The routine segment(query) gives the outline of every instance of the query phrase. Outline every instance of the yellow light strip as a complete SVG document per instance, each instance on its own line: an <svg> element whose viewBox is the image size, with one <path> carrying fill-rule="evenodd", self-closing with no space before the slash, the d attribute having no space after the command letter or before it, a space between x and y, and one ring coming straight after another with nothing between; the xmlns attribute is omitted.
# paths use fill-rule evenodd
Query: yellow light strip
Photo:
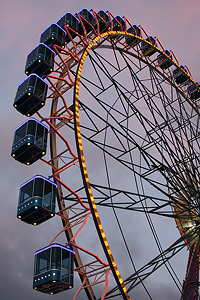
<svg viewBox="0 0 200 300"><path fill-rule="evenodd" d="M82 71L83 66L86 58L90 50L95 43L102 38L103 38L110 35L115 34L127 35L128 34L127 33L119 31L109 31L111 32L106 32L96 37L87 47L81 58L77 75L75 90L75 113L76 125L78 141L78 146L79 146L81 162L89 194L93 209L103 241L105 246L111 262L119 281L122 288L127 299L129 300L131 299L128 294L125 286L113 257L112 253L105 235L100 219L96 206L92 191L89 183L89 179L86 167L85 158L84 158L82 142L81 137L80 127L79 120L79 91L80 79ZM135 35L129 34L128 35L129 35L134 36Z"/></svg>

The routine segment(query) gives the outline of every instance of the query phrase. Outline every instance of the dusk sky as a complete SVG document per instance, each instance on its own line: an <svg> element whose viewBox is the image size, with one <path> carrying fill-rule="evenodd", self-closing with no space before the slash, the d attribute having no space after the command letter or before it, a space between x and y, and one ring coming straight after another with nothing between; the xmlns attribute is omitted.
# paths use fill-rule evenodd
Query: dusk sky
<svg viewBox="0 0 200 300"><path fill-rule="evenodd" d="M193 76L195 81L200 81L200 61L199 57L200 41L199 37L200 19L200 0L194 0L145 0L135 1L125 0L121 1L117 0L87 0L83 1L79 0L70 1L62 0L57 1L49 0L0 0L1 71L0 76L1 103L0 120L1 155L0 159L1 177L0 185L1 189L0 230L0 299L5 300L15 299L44 300L52 297L32 290L33 259L35 251L46 246L62 227L59 218L54 219L36 227L21 222L16 217L18 197L18 189L21 184L36 174L41 173L46 176L51 174L50 168L48 174L46 170L42 171L42 167L40 161L29 167L17 162L10 156L14 129L24 121L25 117L18 113L13 107L13 103L18 86L26 77L24 70L27 55L39 42L40 35L50 24L55 22L68 11L74 14L79 12L83 7L97 11L101 9L111 11L113 15L126 16L132 24L142 25L149 35L158 37L166 49L173 50L180 63L188 66ZM174 299L173 289L169 291L168 286L163 283L153 291L155 299ZM73 299L75 290L52 296L56 299ZM188 257L186 252L182 259ZM78 299L85 299L84 295ZM186 260L182 263L186 266ZM174 223L174 230L177 230ZM141 249L136 249L139 253Z"/></svg>

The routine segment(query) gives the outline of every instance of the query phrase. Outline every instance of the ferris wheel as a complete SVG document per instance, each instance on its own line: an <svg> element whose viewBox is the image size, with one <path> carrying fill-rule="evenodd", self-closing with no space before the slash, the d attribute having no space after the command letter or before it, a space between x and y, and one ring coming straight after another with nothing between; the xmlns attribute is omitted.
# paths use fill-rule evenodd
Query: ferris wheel
<svg viewBox="0 0 200 300"><path fill-rule="evenodd" d="M147 34L142 26L133 25L126 17L114 16L109 12L83 9L75 15L68 12L55 23L51 24L40 36L40 43L27 56L25 72L28 77L18 87L13 106L29 119L16 128L11 155L19 162L30 165L39 159L53 170L48 179L39 174L21 185L17 215L19 219L30 224L37 225L57 215L62 218L63 228L49 244L35 252L35 268L33 282L34 289L45 293L54 294L72 288L74 284L74 272L78 273L81 280L80 287L75 288L74 299L78 298L80 292L84 289L88 299L133 299L138 295L147 299L156 299L152 286L166 282L175 287L178 299L199 299L198 291L199 281L199 215L200 211L199 168L199 115L198 100L200 96L200 86L193 79L188 67L181 65L172 50L165 49L158 38ZM188 249L188 261L182 260L183 270L177 263L181 254ZM67 241L62 245L53 242L64 231ZM57 195L58 211L54 208ZM95 235L90 230L93 225L95 229ZM98 286L104 285L99 293Z"/></svg>

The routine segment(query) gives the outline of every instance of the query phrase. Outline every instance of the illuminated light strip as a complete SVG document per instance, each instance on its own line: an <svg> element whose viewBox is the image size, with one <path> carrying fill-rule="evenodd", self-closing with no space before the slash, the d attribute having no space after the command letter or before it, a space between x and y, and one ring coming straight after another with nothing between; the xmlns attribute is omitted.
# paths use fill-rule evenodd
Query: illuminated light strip
<svg viewBox="0 0 200 300"><path fill-rule="evenodd" d="M199 88L198 84L194 81L193 77L188 67L189 66L185 66L188 71L188 73L183 69L180 67L179 62L175 55L173 51L172 51L174 56L176 60L176 61L168 56L167 54L156 46L152 44L148 41L144 39L140 36L132 34L132 33L117 31L111 31L107 33L113 33L121 35L127 35L135 37L141 41L143 41L148 44L152 47L156 49L159 53L163 54L166 58L172 61L173 65L179 69L184 75L186 75L191 82L192 83L199 89ZM196 104L190 99L189 98L189 102L187 98L186 98L189 103L192 104L193 107L198 114L199 114L198 108L197 110L196 108ZM181 88L179 85L177 85L180 90L185 94L185 93ZM141 26L140 26L141 28L145 33L148 36L147 34ZM171 78L169 78L169 79L171 83ZM157 66L155 66L156 68L157 70ZM165 72L164 74L166 74Z"/></svg>
<svg viewBox="0 0 200 300"><path fill-rule="evenodd" d="M31 76L35 76L40 80L44 82L47 87L49 87L48 83L44 81L45 80L41 78L41 77L34 73L31 73L27 78L20 83L17 87L18 88L26 81L28 81ZM30 87L28 84L27 88Z"/></svg>
<svg viewBox="0 0 200 300"><path fill-rule="evenodd" d="M66 32L61 28L63 27L61 27L56 23L52 23L40 34L40 38L42 34L53 25L55 25L60 28L63 32L64 33ZM51 32L49 33L55 33L53 32L49 31Z"/></svg>
<svg viewBox="0 0 200 300"><path fill-rule="evenodd" d="M34 255L36 255L42 252L51 248L56 247L66 250L69 252L73 253L75 256L75 252L72 250L59 244L53 244L51 245L50 245L35 252Z"/></svg>
<svg viewBox="0 0 200 300"><path fill-rule="evenodd" d="M159 52L161 53L167 58L172 61L175 66L181 71L198 87L196 83L193 79L193 77L188 67L189 66L186 66L188 73L185 72L180 66L178 60L175 55L173 51L172 51L174 56L177 61L177 62L175 61L171 58L163 51L161 50L156 46L152 44L147 40L143 39L142 37L135 34L135 35L131 33L118 31L111 31L106 33L110 34L113 33L121 35L127 35L135 37L146 43L150 46L154 48Z"/></svg>
<svg viewBox="0 0 200 300"><path fill-rule="evenodd" d="M29 121L32 120L36 122L46 128L48 131L49 133L49 128L47 126L36 119L32 117L26 120L13 131L15 132L17 130Z"/></svg>
<svg viewBox="0 0 200 300"><path fill-rule="evenodd" d="M27 54L27 58L29 55L30 54L38 47L39 47L39 45L43 45L51 51L54 55L55 57L56 55L55 51L54 51L49 47L45 44L43 43L39 43L39 44ZM37 55L38 55L42 53L38 53Z"/></svg>
<svg viewBox="0 0 200 300"><path fill-rule="evenodd" d="M122 35L126 35L128 34L126 32L116 31L109 31L111 32L107 32L103 33L95 38L93 40L87 47L81 58L78 69L76 81L75 94L75 100L74 98L75 106L75 120L77 133L78 147L79 147L81 164L85 179L87 185L87 189L89 193L92 206L94 213L102 239L106 248L106 250L111 262L115 273L126 297L126 299L130 300L131 299L128 294L122 278L112 255L112 253L105 235L100 219L96 206L95 202L90 185L84 156L83 151L80 128L79 119L79 91L80 79L82 71L83 65L88 54L93 45L100 39L110 35L114 35L118 34ZM133 34L129 34L127 35L133 36L135 36Z"/></svg>
<svg viewBox="0 0 200 300"><path fill-rule="evenodd" d="M57 185L53 182L41 175L37 175L33 177L21 185L20 185L19 189L20 189L25 185L32 181L36 178L40 178L43 179L43 180L48 182L53 185L57 188Z"/></svg>

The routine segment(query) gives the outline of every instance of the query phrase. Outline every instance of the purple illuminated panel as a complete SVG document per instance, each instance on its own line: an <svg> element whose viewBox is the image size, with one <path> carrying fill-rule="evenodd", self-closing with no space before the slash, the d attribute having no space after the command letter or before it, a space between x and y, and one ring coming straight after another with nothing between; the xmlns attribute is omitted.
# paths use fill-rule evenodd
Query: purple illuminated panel
<svg viewBox="0 0 200 300"><path fill-rule="evenodd" d="M53 52L54 56L56 56L56 53L50 48L45 44L43 43L39 43L38 45L27 54L27 58L29 55L29 54L33 52L39 45L43 45L47 48L52 52Z"/></svg>
<svg viewBox="0 0 200 300"><path fill-rule="evenodd" d="M14 132L17 130L26 123L30 120L33 120L38 123L45 127L48 131L49 133L49 128L45 125L37 120L38 119L33 118L29 118L29 119L25 121L14 130Z"/></svg>
<svg viewBox="0 0 200 300"><path fill-rule="evenodd" d="M42 248L42 249L35 252L34 255L36 255L42 252L51 248L56 247L60 248L64 250L68 250L66 251L73 253L74 254L76 253L72 250L59 244L53 244L48 246L44 248Z"/></svg>
<svg viewBox="0 0 200 300"><path fill-rule="evenodd" d="M36 178L40 178L50 183L56 187L57 189L57 185L55 183L41 175L37 175L33 177L21 185L20 185L19 189L20 189L25 185L32 181Z"/></svg>
<svg viewBox="0 0 200 300"><path fill-rule="evenodd" d="M53 23L45 29L41 34L40 36L53 25L55 25L60 28L63 32L63 33L67 33L58 25L59 24ZM51 49L54 53L56 55L54 51ZM33 48L32 52L34 50Z"/></svg>
<svg viewBox="0 0 200 300"><path fill-rule="evenodd" d="M32 76L33 75L37 77L41 80L49 87L48 83L39 76L37 74L33 73L31 74L18 85L17 88L21 85L26 81L28 81L28 78Z"/></svg>

